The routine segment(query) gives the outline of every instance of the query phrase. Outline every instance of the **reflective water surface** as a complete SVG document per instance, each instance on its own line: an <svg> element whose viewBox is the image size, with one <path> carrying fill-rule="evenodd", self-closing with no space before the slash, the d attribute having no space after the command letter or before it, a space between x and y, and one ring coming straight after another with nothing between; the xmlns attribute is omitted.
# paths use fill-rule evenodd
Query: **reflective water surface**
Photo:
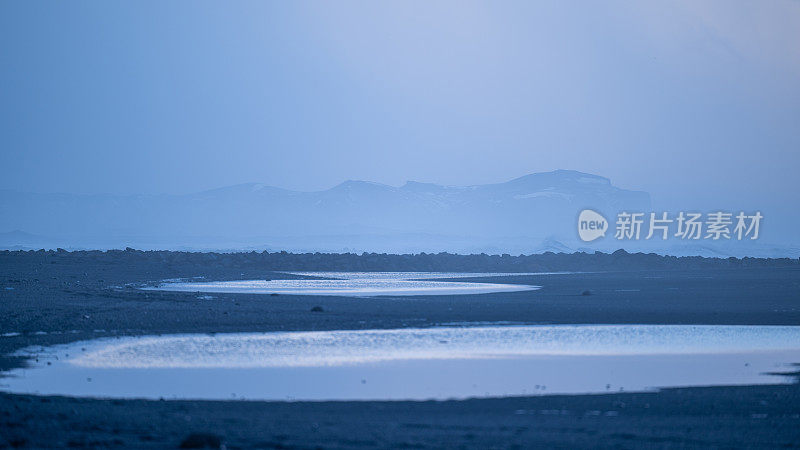
<svg viewBox="0 0 800 450"><path fill-rule="evenodd" d="M191 292L306 295L371 296L389 295L396 296L421 295L456 295L535 290L538 286L514 284L437 281L442 279L453 278L488 277L534 275L530 273L453 273L431 272L286 272L293 274L325 279L255 280L207 282L165 282L149 289Z"/></svg>
<svg viewBox="0 0 800 450"><path fill-rule="evenodd" d="M309 400L441 399L558 393L591 393L646 390L674 386L786 383L791 379L768 373L792 370L787 364L800 361L800 327L754 326L566 325L558 326L494 326L380 330L153 336L96 340L48 348L30 348L21 352L35 359L30 368L10 371L0 382L3 391L97 397L224 399Z"/></svg>

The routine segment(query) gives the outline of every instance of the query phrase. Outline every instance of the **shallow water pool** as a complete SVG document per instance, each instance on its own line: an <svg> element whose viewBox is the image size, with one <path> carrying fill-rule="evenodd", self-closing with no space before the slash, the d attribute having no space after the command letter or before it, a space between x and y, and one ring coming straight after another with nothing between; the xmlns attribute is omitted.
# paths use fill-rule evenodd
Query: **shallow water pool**
<svg viewBox="0 0 800 450"><path fill-rule="evenodd" d="M787 383L792 379L768 373L793 370L788 364L800 361L800 327L756 326L565 325L561 326L496 326L350 331L174 335L102 339L46 348L29 348L19 353L32 357L32 367L5 372L0 388L8 392L115 398L248 399L253 400L394 400L453 399L561 393L571 394L653 390L658 387Z"/></svg>
<svg viewBox="0 0 800 450"><path fill-rule="evenodd" d="M360 296L462 295L535 290L540 286L518 284L440 281L449 278L506 277L524 275L540 275L532 273L454 273L432 272L285 272L290 274L319 278L314 279L262 280L223 281L213 282L164 282L154 287L149 287L144 289L171 291L217 293L239 293L262 294Z"/></svg>

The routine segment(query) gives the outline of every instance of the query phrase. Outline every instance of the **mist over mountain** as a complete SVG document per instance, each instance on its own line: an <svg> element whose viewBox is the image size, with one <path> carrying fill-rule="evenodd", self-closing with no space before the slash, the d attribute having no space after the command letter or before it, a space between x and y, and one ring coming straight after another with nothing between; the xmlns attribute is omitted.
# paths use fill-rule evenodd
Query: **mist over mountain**
<svg viewBox="0 0 800 450"><path fill-rule="evenodd" d="M122 248L129 246L145 249L340 251L407 253L411 252L506 253L525 253L589 251L611 251L621 247L670 253L669 248L636 243L624 245L613 239L613 230L599 242L585 243L579 241L576 230L577 214L586 207L600 212L612 221L620 210L650 212L649 193L618 188L607 178L575 171L559 170L551 172L531 174L502 183L468 186L448 186L410 181L399 187L363 181L347 181L327 190L312 192L299 192L254 183L238 185L186 195L97 195L41 194L0 191L0 207L4 212L0 219L0 245L4 248ZM672 254L732 255L730 250L702 242L690 245L674 242Z"/></svg>

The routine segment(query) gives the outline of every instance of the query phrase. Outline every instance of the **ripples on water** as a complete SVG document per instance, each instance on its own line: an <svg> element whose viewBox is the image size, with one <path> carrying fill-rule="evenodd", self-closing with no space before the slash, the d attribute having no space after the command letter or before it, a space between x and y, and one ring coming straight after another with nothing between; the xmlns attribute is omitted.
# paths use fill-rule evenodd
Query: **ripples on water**
<svg viewBox="0 0 800 450"><path fill-rule="evenodd" d="M285 272L291 274L325 279L257 280L202 282L166 282L150 289L170 291L230 293L305 295L370 296L390 295L395 296L422 295L457 295L536 290L538 286L515 284L435 281L451 278L500 277L527 275L538 275L533 273L456 273L428 272Z"/></svg>
<svg viewBox="0 0 800 450"><path fill-rule="evenodd" d="M32 368L14 370L3 381L6 391L100 397L121 397L221 399L234 398L287 400L437 399L557 393L589 393L625 390L642 390L671 386L785 383L787 378L764 373L785 370L785 364L800 361L800 327L752 326L565 325L561 326L495 326L416 329L158 336L96 340L45 349L28 349L40 358Z"/></svg>

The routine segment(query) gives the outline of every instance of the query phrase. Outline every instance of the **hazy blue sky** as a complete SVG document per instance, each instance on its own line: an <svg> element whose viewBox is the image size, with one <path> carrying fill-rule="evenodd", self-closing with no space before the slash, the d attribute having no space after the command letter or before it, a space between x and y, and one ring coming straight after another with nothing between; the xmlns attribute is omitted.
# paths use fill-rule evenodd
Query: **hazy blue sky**
<svg viewBox="0 0 800 450"><path fill-rule="evenodd" d="M111 1L49 2L4 0L0 5L0 188L42 192L181 193L252 181L303 190L324 189L347 179L366 179L399 186L408 179L449 184L474 184L502 181L528 173L564 168L605 175L622 187L647 190L666 204L704 200L753 206L765 201L800 203L797 175L800 159L800 1L578 2L411 2L291 2Z"/></svg>

